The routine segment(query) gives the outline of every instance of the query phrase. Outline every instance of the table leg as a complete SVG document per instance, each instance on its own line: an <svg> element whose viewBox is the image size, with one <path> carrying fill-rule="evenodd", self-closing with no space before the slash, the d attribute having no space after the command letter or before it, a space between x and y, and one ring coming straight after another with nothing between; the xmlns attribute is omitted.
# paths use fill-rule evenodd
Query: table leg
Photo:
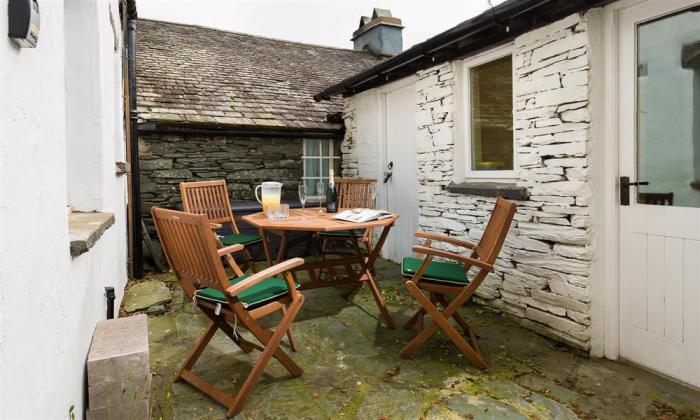
<svg viewBox="0 0 700 420"><path fill-rule="evenodd" d="M358 283L365 281L369 284L370 290L381 314L389 328L394 329L395 325L393 320L386 307L384 299L371 272L371 268L377 258L390 230L391 225L384 227L376 246L367 256L361 259L361 269L358 273L357 279ZM353 246L360 257L361 255L361 250L358 244L356 234L351 230L351 235Z"/></svg>
<svg viewBox="0 0 700 420"><path fill-rule="evenodd" d="M261 228L259 228L259 233L262 239L262 242L264 251L269 268L273 265L273 261L271 255L269 239L265 231Z"/></svg>
<svg viewBox="0 0 700 420"><path fill-rule="evenodd" d="M289 231L285 230L281 232L281 239L280 246L278 250L277 258L276 263L280 263L285 259L288 243L288 241Z"/></svg>

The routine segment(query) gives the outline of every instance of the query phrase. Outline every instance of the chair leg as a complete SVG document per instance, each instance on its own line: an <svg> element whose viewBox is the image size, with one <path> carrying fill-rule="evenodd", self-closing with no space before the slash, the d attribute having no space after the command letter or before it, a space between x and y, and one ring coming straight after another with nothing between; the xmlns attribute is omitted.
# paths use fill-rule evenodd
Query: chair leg
<svg viewBox="0 0 700 420"><path fill-rule="evenodd" d="M401 352L402 357L408 357L413 351L419 347L440 327L464 355L476 366L481 369L486 369L487 366L480 354L449 324L445 316L450 317L454 308L451 304L441 313L430 300L423 293L414 282L410 281L405 283L409 290L433 319L431 325L423 329L412 341L407 344Z"/></svg>
<svg viewBox="0 0 700 420"><path fill-rule="evenodd" d="M302 295L298 295L290 305L285 315L273 334L270 335L252 319L248 321L249 330L263 343L265 347L232 403L227 412L228 417L238 414L242 408L244 402L247 398L260 377L271 357L276 356L283 353L279 346L280 342L285 334L302 305L304 299ZM290 371L295 377L301 375L302 371L290 358L289 362L297 368L292 370L278 356L278 358Z"/></svg>
<svg viewBox="0 0 700 420"><path fill-rule="evenodd" d="M293 333L291 325L290 325L287 330L287 335L289 343L290 349L294 352L298 351L297 350L297 346L295 340L293 336ZM285 306L283 306L281 311L282 311L283 316L285 316L287 312L287 310Z"/></svg>
<svg viewBox="0 0 700 420"><path fill-rule="evenodd" d="M421 309L416 312L403 326L404 329L408 330L413 329L414 326L422 319L425 314L425 310L421 308Z"/></svg>
<svg viewBox="0 0 700 420"><path fill-rule="evenodd" d="M198 340L195 346L177 371L175 378L176 381L182 377L183 372L191 370L194 365L201 355L203 351L213 337L218 328L214 322L210 320L208 327Z"/></svg>

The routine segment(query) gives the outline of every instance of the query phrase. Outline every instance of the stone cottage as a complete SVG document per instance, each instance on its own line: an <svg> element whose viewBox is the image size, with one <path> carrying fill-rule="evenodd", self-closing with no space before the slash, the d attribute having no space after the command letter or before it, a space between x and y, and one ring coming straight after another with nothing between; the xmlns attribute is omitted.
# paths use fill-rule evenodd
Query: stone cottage
<svg viewBox="0 0 700 420"><path fill-rule="evenodd" d="M297 197L297 184L307 182L310 196L315 194L316 181L327 178L330 166L339 169L340 161L339 149L344 130L342 117L343 103L342 98L320 103L314 101L312 95L325 87L378 63L387 56L382 49L363 48L351 50L272 39L196 26L140 19L137 23L138 42L137 71L141 193L143 214L146 219L152 205L171 207L180 202L178 182L226 178L234 200L254 200L253 189L263 181L274 180L284 182L283 194L288 199ZM391 17L390 24L400 35L400 20ZM361 48L371 42L358 34L357 41L366 41Z"/></svg>
<svg viewBox="0 0 700 420"><path fill-rule="evenodd" d="M411 253L413 229L440 232L471 241L479 240L496 195L517 200L518 213L496 269L478 291L478 302L508 315L530 328L599 356L628 360L700 387L700 263L700 171L700 2L689 0L551 1L509 0L381 63L320 91L315 98L321 101L342 94L345 98L344 118L347 129L341 146L343 175L379 178L386 182L380 194L386 207L402 215L389 257L397 261Z"/></svg>

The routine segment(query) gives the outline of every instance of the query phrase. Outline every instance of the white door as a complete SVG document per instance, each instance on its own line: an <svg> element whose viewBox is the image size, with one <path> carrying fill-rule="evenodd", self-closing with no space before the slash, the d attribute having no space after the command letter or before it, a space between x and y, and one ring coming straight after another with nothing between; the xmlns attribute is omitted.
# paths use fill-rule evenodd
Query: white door
<svg viewBox="0 0 700 420"><path fill-rule="evenodd" d="M620 216L620 351L623 358L696 386L700 386L700 182L700 55L700 2L685 0L646 1L620 12L619 64ZM631 182L648 182L648 185L625 187L623 177L629 177ZM629 204L625 203L625 191L629 191Z"/></svg>
<svg viewBox="0 0 700 420"><path fill-rule="evenodd" d="M415 85L411 84L389 92L385 94L384 102L386 150L385 149L384 187L387 209L392 212L399 214L400 218L391 232L383 249L383 257L399 263L403 257L412 255L411 247L414 242L414 233L418 227L418 205L417 194L418 190L416 144L417 131L415 118L416 112L416 98Z"/></svg>

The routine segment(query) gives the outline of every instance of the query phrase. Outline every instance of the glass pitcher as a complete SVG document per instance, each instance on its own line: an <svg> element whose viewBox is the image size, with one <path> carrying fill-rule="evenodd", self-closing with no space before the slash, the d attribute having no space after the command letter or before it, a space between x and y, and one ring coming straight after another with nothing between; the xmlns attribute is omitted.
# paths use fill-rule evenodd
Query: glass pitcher
<svg viewBox="0 0 700 420"><path fill-rule="evenodd" d="M258 202L262 204L262 210L265 215L268 206L275 205L279 205L281 200L281 189L283 184L279 182L264 182L255 188L255 196ZM262 198L260 197L259 190L262 189Z"/></svg>

